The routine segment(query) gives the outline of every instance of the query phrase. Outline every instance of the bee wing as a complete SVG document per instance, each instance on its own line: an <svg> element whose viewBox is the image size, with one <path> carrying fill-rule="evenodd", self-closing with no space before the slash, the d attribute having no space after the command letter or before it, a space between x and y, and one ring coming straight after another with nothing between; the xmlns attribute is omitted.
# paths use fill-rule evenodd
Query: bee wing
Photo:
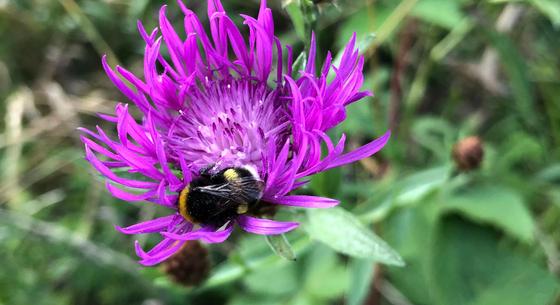
<svg viewBox="0 0 560 305"><path fill-rule="evenodd" d="M208 194L224 198L228 198L231 194L231 190L229 186L229 183L224 183L222 184L216 184L205 186L200 187L196 187L195 190Z"/></svg>
<svg viewBox="0 0 560 305"><path fill-rule="evenodd" d="M237 207L243 203L242 199L237 196L235 192L232 192L231 186L229 182L227 183L210 185L202 187L198 187L197 190L204 193L225 199L226 200L217 200L221 203L213 208L215 208L213 213L209 216L216 216L231 209L232 208L237 209Z"/></svg>
<svg viewBox="0 0 560 305"><path fill-rule="evenodd" d="M234 203L241 204L251 202L260 199L264 186L264 182L255 179L251 177L244 177L232 182L228 182L220 184L216 184L196 188L202 192L227 199Z"/></svg>

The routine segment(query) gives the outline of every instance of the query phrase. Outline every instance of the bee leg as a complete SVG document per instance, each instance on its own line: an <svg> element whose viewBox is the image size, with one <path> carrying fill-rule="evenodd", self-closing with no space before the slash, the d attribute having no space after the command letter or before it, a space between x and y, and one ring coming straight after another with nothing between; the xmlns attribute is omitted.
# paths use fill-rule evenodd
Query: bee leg
<svg viewBox="0 0 560 305"><path fill-rule="evenodd" d="M247 203L244 203L240 204L237 208L237 214L244 214L248 212L249 206Z"/></svg>

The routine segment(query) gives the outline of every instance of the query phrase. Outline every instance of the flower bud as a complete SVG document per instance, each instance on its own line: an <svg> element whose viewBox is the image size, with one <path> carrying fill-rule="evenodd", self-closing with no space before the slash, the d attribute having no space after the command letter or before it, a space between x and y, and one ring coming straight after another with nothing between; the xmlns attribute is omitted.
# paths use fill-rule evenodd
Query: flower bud
<svg viewBox="0 0 560 305"><path fill-rule="evenodd" d="M452 156L455 162L457 168L462 171L468 171L479 168L484 156L484 152L482 142L480 138L476 136L471 136L461 140L454 145L452 153Z"/></svg>
<svg viewBox="0 0 560 305"><path fill-rule="evenodd" d="M208 250L199 242L194 240L185 243L182 248L178 251L170 258L164 262L164 269L165 271L173 281L184 286L196 286L202 283L207 277L210 270L210 262Z"/></svg>

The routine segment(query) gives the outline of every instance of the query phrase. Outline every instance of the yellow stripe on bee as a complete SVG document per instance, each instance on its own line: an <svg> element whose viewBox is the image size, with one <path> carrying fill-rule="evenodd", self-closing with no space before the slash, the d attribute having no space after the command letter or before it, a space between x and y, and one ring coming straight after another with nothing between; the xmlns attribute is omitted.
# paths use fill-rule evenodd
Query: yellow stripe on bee
<svg viewBox="0 0 560 305"><path fill-rule="evenodd" d="M234 181L238 179L239 177L238 173L233 169L227 169L223 174L226 180L230 181Z"/></svg>
<svg viewBox="0 0 560 305"><path fill-rule="evenodd" d="M189 192L189 186L187 186L180 192L179 199L179 205L178 203L179 211L180 215L181 215L187 220L192 223L194 222L192 218L188 213L187 206L187 199Z"/></svg>

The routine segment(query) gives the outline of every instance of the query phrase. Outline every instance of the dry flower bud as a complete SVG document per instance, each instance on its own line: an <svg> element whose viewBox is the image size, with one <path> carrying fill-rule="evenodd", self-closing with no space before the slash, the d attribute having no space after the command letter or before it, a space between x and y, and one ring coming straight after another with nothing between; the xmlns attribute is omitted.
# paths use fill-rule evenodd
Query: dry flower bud
<svg viewBox="0 0 560 305"><path fill-rule="evenodd" d="M200 242L193 240L185 243L182 248L178 251L170 258L164 262L164 270L172 280L184 286L196 286L202 283L208 276L210 269L210 261L208 251Z"/></svg>
<svg viewBox="0 0 560 305"><path fill-rule="evenodd" d="M458 169L464 171L468 171L479 168L484 156L484 152L482 142L480 138L476 136L471 136L461 140L454 145L452 153L453 158Z"/></svg>

